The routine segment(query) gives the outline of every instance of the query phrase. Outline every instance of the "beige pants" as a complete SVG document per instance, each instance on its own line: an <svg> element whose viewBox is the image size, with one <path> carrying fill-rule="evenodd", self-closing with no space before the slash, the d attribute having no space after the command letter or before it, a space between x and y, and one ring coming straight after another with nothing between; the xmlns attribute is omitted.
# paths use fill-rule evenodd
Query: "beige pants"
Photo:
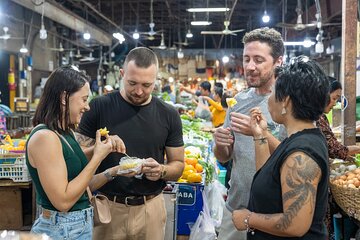
<svg viewBox="0 0 360 240"><path fill-rule="evenodd" d="M163 194L160 194L153 199L146 201L145 204L137 206L131 206L127 207L126 205L115 202L110 202L110 209L112 217L112 220L110 224L95 227L93 238L95 240L164 240L166 219L166 212Z"/></svg>

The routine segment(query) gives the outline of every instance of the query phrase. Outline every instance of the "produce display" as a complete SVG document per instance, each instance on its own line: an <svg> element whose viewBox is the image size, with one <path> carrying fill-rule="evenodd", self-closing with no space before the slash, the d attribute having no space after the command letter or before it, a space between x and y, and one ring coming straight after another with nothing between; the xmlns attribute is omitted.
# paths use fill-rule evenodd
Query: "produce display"
<svg viewBox="0 0 360 240"><path fill-rule="evenodd" d="M179 178L178 182L183 183L201 183L203 179L202 174L204 169L203 165L200 164L201 159L202 159L200 151L200 149L195 147L187 147L185 150L185 154L184 158L185 162L185 166L181 178Z"/></svg>
<svg viewBox="0 0 360 240"><path fill-rule="evenodd" d="M4 145L0 145L0 148L2 153L13 152L17 153L20 152L24 152L25 150L26 144L26 140L22 139L13 140L9 135L6 135L3 141Z"/></svg>

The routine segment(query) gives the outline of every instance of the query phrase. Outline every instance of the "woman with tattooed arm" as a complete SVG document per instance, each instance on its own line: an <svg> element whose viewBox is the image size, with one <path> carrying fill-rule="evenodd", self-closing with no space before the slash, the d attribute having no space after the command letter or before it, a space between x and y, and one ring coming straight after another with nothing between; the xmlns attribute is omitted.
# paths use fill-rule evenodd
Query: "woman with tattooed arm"
<svg viewBox="0 0 360 240"><path fill-rule="evenodd" d="M249 239L315 239L319 240L326 239L327 235L324 219L327 205L328 173L328 152L326 140L321 131L315 126L315 122L324 111L329 90L329 84L326 76L317 63L304 56L291 59L289 64L276 70L277 80L274 89L268 101L269 111L273 120L285 126L288 134L287 138L281 142L271 156L267 140L268 134L266 120L259 109L255 108L251 110L251 122L256 154L256 164L257 172L254 177L251 189L248 209L241 209L233 212L233 222L238 230L247 230Z"/></svg>

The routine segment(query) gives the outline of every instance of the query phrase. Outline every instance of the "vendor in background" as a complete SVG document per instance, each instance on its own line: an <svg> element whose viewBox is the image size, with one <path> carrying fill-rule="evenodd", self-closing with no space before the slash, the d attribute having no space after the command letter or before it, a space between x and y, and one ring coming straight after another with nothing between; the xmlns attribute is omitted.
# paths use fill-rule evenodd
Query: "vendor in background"
<svg viewBox="0 0 360 240"><path fill-rule="evenodd" d="M226 109L224 109L222 102L223 93L223 89L219 87L215 87L214 91L214 95L213 99L207 96L203 96L204 99L208 101L209 105L209 109L212 115L212 121L213 127L217 127L222 126L225 120L226 114ZM226 98L225 100L225 105L226 103Z"/></svg>
<svg viewBox="0 0 360 240"><path fill-rule="evenodd" d="M209 81L204 81L200 83L197 95L197 91L188 87L186 87L182 85L180 87L180 91L184 91L193 95L196 96L199 94L201 96L207 96L211 98L212 98L211 87L211 85Z"/></svg>
<svg viewBox="0 0 360 240"><path fill-rule="evenodd" d="M330 96L328 100L329 102L324 111L324 113L316 123L317 127L319 127L325 136L327 141L329 153L329 158L337 158L346 160L347 157L355 154L360 153L360 146L354 145L346 146L339 142L333 133L326 115L325 114L329 113L333 108L341 97L342 92L342 88L341 83L332 77L328 77L330 84Z"/></svg>
<svg viewBox="0 0 360 240"><path fill-rule="evenodd" d="M161 93L167 93L169 97L171 102L174 103L176 103L176 98L174 94L172 93L171 86L167 84L167 85L164 86L161 91L163 92Z"/></svg>
<svg viewBox="0 0 360 240"><path fill-rule="evenodd" d="M33 119L34 128L27 142L26 151L26 164L36 191L36 203L41 206L41 214L32 227L31 231L35 233L45 233L52 239L76 239L85 240L92 239L93 223L93 211L86 190L88 186L94 191L108 182L107 174L115 176L118 170L117 166L107 169L94 176L95 171L106 156L112 152L125 152L124 142L117 136L108 136L104 141L100 141L100 132L96 131L95 143L93 150L93 155L90 159L85 155L76 140L73 132L75 125L79 124L84 112L90 110L88 100L90 89L87 76L73 66L57 68L50 76L45 86Z"/></svg>

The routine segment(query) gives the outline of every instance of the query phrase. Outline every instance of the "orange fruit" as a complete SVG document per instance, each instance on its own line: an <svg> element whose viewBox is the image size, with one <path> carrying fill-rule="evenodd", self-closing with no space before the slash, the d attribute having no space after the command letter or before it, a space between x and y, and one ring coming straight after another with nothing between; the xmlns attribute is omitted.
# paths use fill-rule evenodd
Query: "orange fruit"
<svg viewBox="0 0 360 240"><path fill-rule="evenodd" d="M189 169L191 170L184 171L181 177L183 179L187 179L189 175L195 173L195 170L193 170Z"/></svg>
<svg viewBox="0 0 360 240"><path fill-rule="evenodd" d="M187 176L187 181L190 183L200 183L202 180L202 175L199 173L192 173Z"/></svg>
<svg viewBox="0 0 360 240"><path fill-rule="evenodd" d="M195 168L198 174L199 173L203 172L203 166L201 164L197 163L195 166Z"/></svg>
<svg viewBox="0 0 360 240"><path fill-rule="evenodd" d="M186 171L191 170L195 171L196 170L194 166L193 165L185 164L185 167L183 171L185 172Z"/></svg>
<svg viewBox="0 0 360 240"><path fill-rule="evenodd" d="M185 162L190 165L193 165L195 168L195 166L198 162L197 158L185 158Z"/></svg>

